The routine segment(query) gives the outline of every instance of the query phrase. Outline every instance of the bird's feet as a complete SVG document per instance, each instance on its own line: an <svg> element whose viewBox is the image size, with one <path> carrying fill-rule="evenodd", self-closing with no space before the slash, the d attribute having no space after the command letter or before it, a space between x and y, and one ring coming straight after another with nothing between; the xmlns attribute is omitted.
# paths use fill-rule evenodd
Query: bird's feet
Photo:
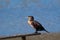
<svg viewBox="0 0 60 40"><path fill-rule="evenodd" d="M34 33L39 33L37 31Z"/></svg>
<svg viewBox="0 0 60 40"><path fill-rule="evenodd" d="M38 33L37 31L33 33L37 34L41 34L42 33Z"/></svg>

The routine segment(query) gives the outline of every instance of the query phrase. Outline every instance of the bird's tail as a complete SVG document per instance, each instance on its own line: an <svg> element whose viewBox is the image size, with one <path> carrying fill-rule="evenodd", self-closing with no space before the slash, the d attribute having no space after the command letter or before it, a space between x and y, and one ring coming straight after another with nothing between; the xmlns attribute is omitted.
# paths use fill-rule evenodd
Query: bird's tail
<svg viewBox="0 0 60 40"><path fill-rule="evenodd" d="M43 30L46 31L47 33L51 33L47 31L47 30Z"/></svg>

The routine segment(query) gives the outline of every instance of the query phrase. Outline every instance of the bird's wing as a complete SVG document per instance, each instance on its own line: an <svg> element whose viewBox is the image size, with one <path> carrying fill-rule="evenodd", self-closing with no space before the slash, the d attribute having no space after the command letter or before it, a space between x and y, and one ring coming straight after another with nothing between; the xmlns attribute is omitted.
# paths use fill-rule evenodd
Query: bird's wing
<svg viewBox="0 0 60 40"><path fill-rule="evenodd" d="M41 30L45 30L43 26L37 21L34 21L35 26L34 24L34 26L39 29Z"/></svg>
<svg viewBox="0 0 60 40"><path fill-rule="evenodd" d="M41 27L42 26L39 22L34 20L32 23L33 26L36 27Z"/></svg>
<svg viewBox="0 0 60 40"><path fill-rule="evenodd" d="M36 25L42 25L37 21L35 19L34 23L36 23Z"/></svg>

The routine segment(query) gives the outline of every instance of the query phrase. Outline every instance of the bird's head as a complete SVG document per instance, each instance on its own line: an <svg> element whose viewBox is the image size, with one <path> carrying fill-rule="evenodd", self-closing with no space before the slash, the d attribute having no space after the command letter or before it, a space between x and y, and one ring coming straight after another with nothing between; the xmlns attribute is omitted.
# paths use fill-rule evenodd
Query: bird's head
<svg viewBox="0 0 60 40"><path fill-rule="evenodd" d="M30 21L33 21L34 19L34 17L32 16L28 16L28 20Z"/></svg>

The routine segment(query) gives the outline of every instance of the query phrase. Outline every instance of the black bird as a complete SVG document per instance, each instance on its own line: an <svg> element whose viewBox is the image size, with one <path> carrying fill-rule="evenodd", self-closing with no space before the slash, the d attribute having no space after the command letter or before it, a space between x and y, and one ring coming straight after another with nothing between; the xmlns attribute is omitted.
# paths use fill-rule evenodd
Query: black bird
<svg viewBox="0 0 60 40"><path fill-rule="evenodd" d="M36 29L35 33L38 33L38 31L47 31L45 32L50 33L46 30L45 29L38 21L34 20L34 17L32 16L28 16L28 24L32 26L35 30Z"/></svg>

